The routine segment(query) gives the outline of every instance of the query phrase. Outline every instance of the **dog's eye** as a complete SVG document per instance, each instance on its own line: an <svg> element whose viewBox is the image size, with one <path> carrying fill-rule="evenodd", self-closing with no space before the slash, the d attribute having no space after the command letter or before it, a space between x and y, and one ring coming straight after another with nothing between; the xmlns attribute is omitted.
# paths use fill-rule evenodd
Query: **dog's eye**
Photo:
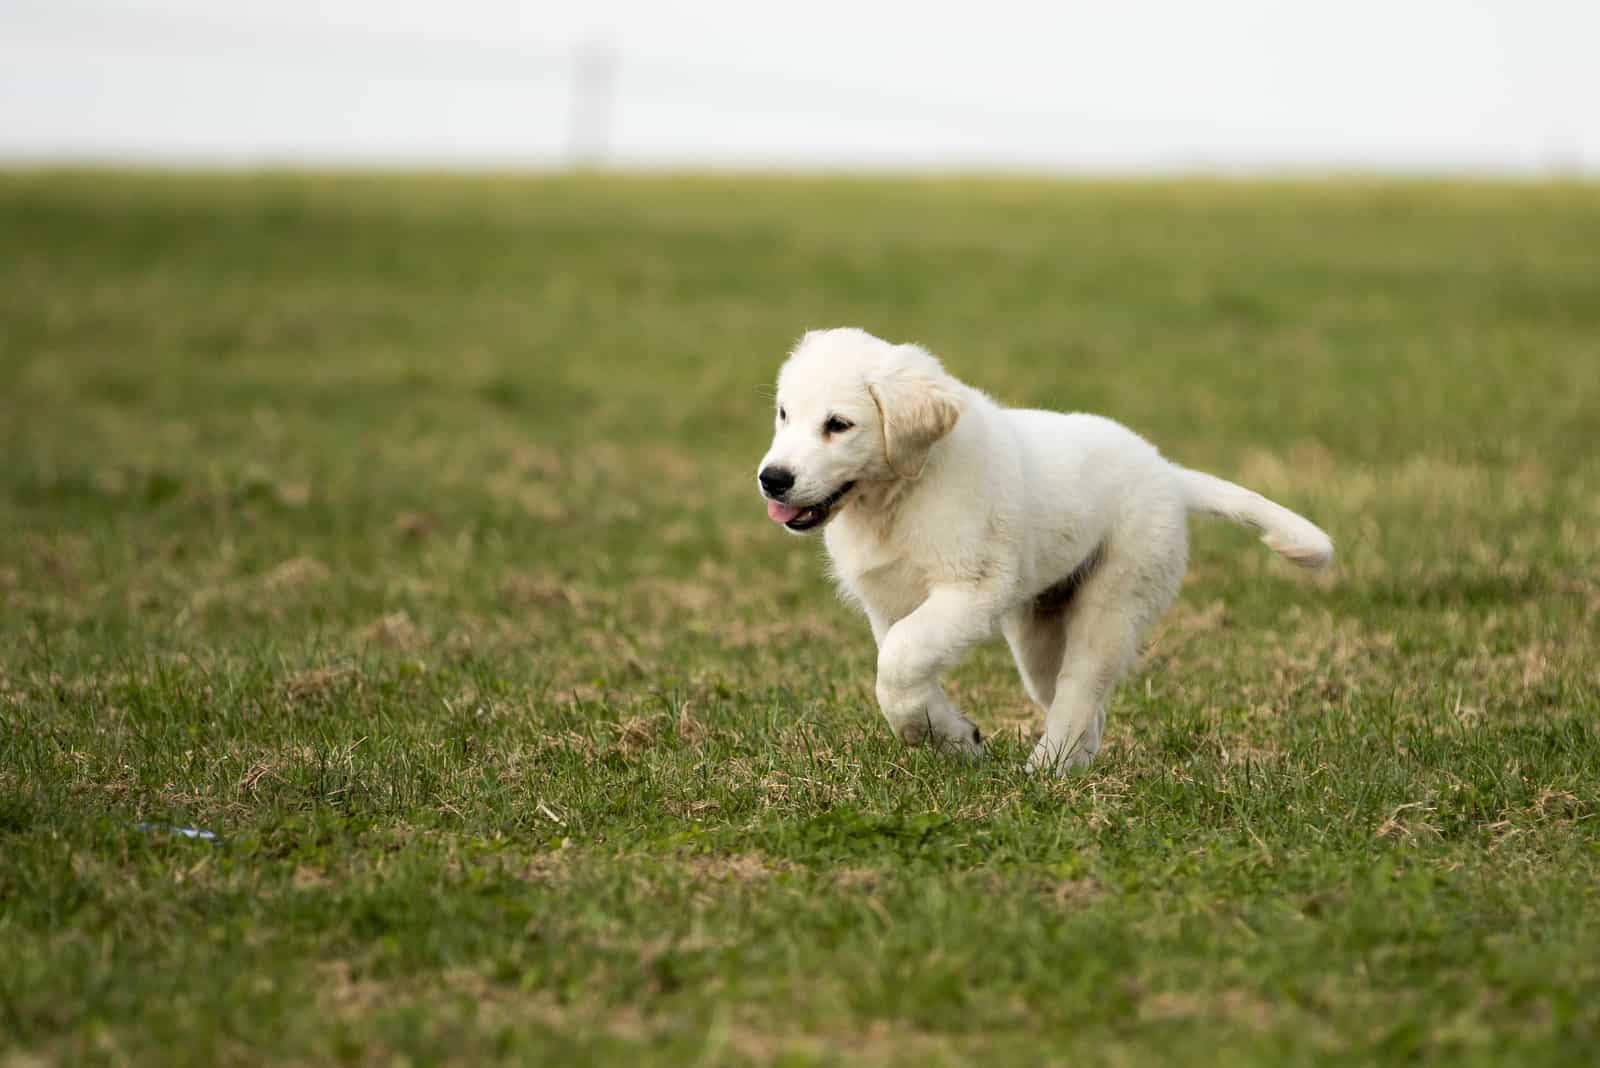
<svg viewBox="0 0 1600 1068"><path fill-rule="evenodd" d="M823 425L823 430L824 434L832 435L842 433L852 428L853 424L843 418L836 416L830 416Z"/></svg>
<svg viewBox="0 0 1600 1068"><path fill-rule="evenodd" d="M784 422L787 418L785 409L781 406L780 406L777 411L778 418L780 422Z"/></svg>

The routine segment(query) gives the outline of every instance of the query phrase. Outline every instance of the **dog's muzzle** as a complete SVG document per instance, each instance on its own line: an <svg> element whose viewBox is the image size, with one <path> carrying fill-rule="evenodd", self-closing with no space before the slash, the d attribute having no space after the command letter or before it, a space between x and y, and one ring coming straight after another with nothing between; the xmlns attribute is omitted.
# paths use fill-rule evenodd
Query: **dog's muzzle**
<svg viewBox="0 0 1600 1068"><path fill-rule="evenodd" d="M769 518L784 525L789 530L799 532L811 530L825 523L834 509L854 487L855 481L846 483L823 500L807 506L796 506L768 497L767 506Z"/></svg>

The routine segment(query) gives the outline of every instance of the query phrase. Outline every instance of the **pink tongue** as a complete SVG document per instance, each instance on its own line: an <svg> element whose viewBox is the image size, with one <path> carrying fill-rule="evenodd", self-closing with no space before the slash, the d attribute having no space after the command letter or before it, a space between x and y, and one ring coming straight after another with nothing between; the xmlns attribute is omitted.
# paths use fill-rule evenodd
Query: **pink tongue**
<svg viewBox="0 0 1600 1068"><path fill-rule="evenodd" d="M791 507L772 500L767 500L767 509L769 518L775 522L782 524L787 523L793 519L800 513L801 509Z"/></svg>

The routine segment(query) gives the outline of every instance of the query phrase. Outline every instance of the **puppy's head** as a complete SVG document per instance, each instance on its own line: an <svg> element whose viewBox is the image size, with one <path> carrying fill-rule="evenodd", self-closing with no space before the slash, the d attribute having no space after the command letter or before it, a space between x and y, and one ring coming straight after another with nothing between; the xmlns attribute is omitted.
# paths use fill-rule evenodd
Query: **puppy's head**
<svg viewBox="0 0 1600 1068"><path fill-rule="evenodd" d="M819 529L861 486L919 477L932 446L955 426L962 410L960 389L931 354L915 345L892 345L859 329L837 329L807 333L778 374L774 440L758 469L758 484L767 500L768 516L796 533Z"/></svg>

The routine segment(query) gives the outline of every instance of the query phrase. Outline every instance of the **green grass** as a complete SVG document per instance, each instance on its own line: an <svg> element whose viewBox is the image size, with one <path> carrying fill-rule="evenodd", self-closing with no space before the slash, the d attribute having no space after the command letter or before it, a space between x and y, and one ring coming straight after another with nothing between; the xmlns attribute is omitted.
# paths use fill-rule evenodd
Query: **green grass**
<svg viewBox="0 0 1600 1068"><path fill-rule="evenodd" d="M645 178L197 177L41 173L0 177L0 1063L187 1064L289 1062L985 1063L1593 1063L1600 1014L1600 189L1580 185L1103 183ZM1011 403L1095 410L1128 422L1183 462L1243 481L1318 519L1340 546L1338 574L1307 580L1234 528L1196 522L1191 578L1137 675L1116 697L1099 763L1067 782L1035 782L1020 771L1036 721L1001 647L983 649L953 675L957 700L994 740L992 760L973 769L894 743L873 706L871 636L829 590L819 548L772 529L751 484L769 429L769 379L802 328L835 323L929 344L956 373ZM218 844L135 830L139 821L212 828Z"/></svg>

